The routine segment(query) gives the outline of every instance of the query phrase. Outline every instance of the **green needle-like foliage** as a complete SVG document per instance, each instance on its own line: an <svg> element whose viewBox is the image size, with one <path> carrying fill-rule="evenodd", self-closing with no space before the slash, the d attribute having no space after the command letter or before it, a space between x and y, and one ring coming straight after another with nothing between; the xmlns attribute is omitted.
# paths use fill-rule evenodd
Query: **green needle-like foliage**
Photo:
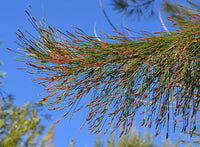
<svg viewBox="0 0 200 147"><path fill-rule="evenodd" d="M48 104L53 107L49 110L59 110L66 109L65 117L70 112L71 116L83 107L87 107L89 111L87 117L84 122L88 122L91 132L98 133L102 130L104 125L109 126L114 126L114 130L122 126L121 135L128 134L132 126L134 118L138 111L142 114L144 114L144 118L141 122L141 126L151 126L153 122L157 131L155 134L158 135L163 126L167 126L167 132L166 137L168 137L169 123L171 121L175 130L177 124L180 119L182 120L182 132L187 130L192 134L199 124L196 120L198 119L200 99L200 17L197 13L191 12L186 8L182 6L176 6L180 8L178 13L169 19L177 30L168 35L161 32L155 32L155 36L149 35L147 31L142 31L145 37L128 37L124 36L119 32L115 35L110 36L104 33L110 42L100 41L93 37L86 34L80 29L76 27L76 35L69 32L62 32L54 27L50 27L46 22L40 23L26 11L39 36L39 38L24 34L20 30L17 34L19 38L21 47L19 54L23 56L24 61L30 66L36 69L35 73L28 71L30 73L43 75L43 77L31 80L37 81L44 86L48 96L43 97L41 101L45 101L51 97L55 97L55 101ZM89 91L95 92L90 98Z"/></svg>

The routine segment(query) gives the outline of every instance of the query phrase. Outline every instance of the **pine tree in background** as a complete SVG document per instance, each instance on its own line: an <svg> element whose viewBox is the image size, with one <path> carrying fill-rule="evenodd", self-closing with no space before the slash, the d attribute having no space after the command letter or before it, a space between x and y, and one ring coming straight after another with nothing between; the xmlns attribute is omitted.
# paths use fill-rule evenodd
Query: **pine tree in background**
<svg viewBox="0 0 200 147"><path fill-rule="evenodd" d="M94 36L89 36L79 28L75 27L77 36L67 31L66 33L48 25L47 22L40 23L26 11L29 16L30 20L38 34L40 38L36 38L23 33L19 30L18 35L21 47L19 52L26 64L36 69L36 72L28 71L29 73L42 75L43 77L31 80L37 81L46 88L47 95L43 97L41 101L46 101L54 96L56 101L48 104L53 107L48 110L60 110L67 109L63 117L70 113L70 118L83 107L87 107L89 110L87 117L84 122L89 123L89 128L93 133L97 133L101 132L103 128L108 128L112 125L116 131L121 125L122 129L120 135L128 135L133 124L134 116L138 114L144 115L144 119L141 122L140 126L146 126L151 127L154 123L156 130L155 135L158 135L165 125L167 129L166 137L168 138L169 132L169 122L173 122L174 132L181 119L182 125L182 131L194 135L200 125L199 124L200 84L200 17L199 12L200 8L197 4L192 4L196 7L192 9L179 5L176 6L177 10L168 20L172 23L171 27L177 28L175 32L171 32L167 34L164 32L157 32L152 36L146 31L142 31L143 37L130 37L124 36L119 32L115 31L116 35L110 35L103 33L109 41L97 40ZM93 93L91 97L83 97L92 91Z"/></svg>

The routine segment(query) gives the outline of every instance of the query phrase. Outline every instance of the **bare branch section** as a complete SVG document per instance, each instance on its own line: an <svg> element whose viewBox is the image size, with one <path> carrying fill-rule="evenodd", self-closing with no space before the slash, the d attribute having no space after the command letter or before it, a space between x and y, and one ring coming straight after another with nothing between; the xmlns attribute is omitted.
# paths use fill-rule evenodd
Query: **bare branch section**
<svg viewBox="0 0 200 147"><path fill-rule="evenodd" d="M163 126L167 126L167 136L168 138L169 122L173 122L175 131L177 123L177 117L182 117L183 126L182 131L188 130L192 134L196 129L199 111L200 97L200 23L199 25L200 16L190 12L185 8L181 6L177 17L169 18L173 26L177 28L177 32L173 32L169 35L161 32L155 32L155 36L147 37L144 36L149 32L143 31L144 37L132 38L128 38L120 33L115 31L118 35L108 35L104 33L107 39L112 40L109 42L104 42L86 34L80 28L74 27L76 34L73 34L67 31L63 32L53 27L50 27L44 20L41 24L27 12L32 23L39 36L35 38L20 31L16 34L19 38L20 44L23 50L19 49L19 54L24 56L24 61L36 70L35 74L41 74L41 78L34 79L44 86L47 95L40 100L45 101L53 98L56 101L48 104L53 107L49 110L61 110L66 109L65 117L69 113L72 115L83 107L87 107L89 112L85 120L89 125L89 129L94 133L100 133L105 126L114 126L114 130L122 126L121 134L128 134L133 123L134 117L141 109L145 110L141 114L147 116L141 121L141 125L152 127L151 126L153 122L157 130L156 135L158 135ZM88 98L89 92L94 92L93 96Z"/></svg>

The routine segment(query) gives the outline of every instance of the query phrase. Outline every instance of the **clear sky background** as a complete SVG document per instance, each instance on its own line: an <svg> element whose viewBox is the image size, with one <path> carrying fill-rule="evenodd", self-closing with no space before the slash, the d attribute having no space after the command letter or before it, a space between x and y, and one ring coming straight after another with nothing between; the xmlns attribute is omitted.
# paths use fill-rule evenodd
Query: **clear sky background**
<svg viewBox="0 0 200 147"><path fill-rule="evenodd" d="M29 79L35 77L29 74L24 70L17 70L18 67L27 67L25 63L17 61L18 57L11 52L5 49L7 48L16 49L20 47L15 43L17 40L15 33L19 28L22 32L27 31L36 35L33 28L27 18L28 18L24 10L28 9L28 5L32 6L35 17L40 21L44 16L44 11L50 26L54 26L62 31L67 30L73 32L71 25L79 27L90 35L94 35L93 29L96 22L96 29L110 34L113 29L112 28L107 21L102 11L98 0L44 0L1 0L0 7L0 39L2 42L0 48L0 60L4 62L4 65L0 67L0 71L4 71L7 72L6 78L3 82L5 91L13 95L15 99L14 103L20 105L30 101L34 102L39 100L43 97L37 96L44 91L42 87ZM74 115L71 121L67 121L68 117L63 119L56 125L54 141L56 147L62 147L67 146L73 137L75 140L75 146L78 147L85 146L92 147L94 142L96 135L90 134L87 126L80 130L79 129L83 121L87 114L87 110L83 110ZM134 31L145 30L152 32L162 30L157 14L153 17L146 17L139 21L131 17L125 20L128 27ZM102 0L103 4L108 16L120 31L122 31L121 22L121 15L111 9L110 0ZM54 121L55 121L65 112L53 111L45 111L52 115L52 119L43 121L47 127ZM172 141L177 139L177 133L172 136ZM158 144L161 144L160 139L162 135L156 138ZM136 120L135 124L138 125L141 121ZM155 12L159 9L155 6ZM103 136L104 141L107 136ZM98 36L102 36L100 32ZM138 129L142 131L142 128Z"/></svg>

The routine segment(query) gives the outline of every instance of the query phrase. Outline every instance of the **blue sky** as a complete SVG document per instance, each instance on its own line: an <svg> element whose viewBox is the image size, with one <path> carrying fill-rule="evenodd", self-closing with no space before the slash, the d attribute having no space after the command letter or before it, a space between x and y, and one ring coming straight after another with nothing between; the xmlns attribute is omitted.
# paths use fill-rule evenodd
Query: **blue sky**
<svg viewBox="0 0 200 147"><path fill-rule="evenodd" d="M17 61L18 57L5 49L7 48L16 49L20 47L15 43L17 40L15 33L19 29L23 31L27 31L36 35L31 25L28 21L27 16L24 10L28 9L28 5L32 6L35 17L40 21L44 16L44 11L49 24L63 31L66 30L73 32L71 25L79 27L90 35L94 35L93 29L96 22L96 29L110 34L113 29L111 27L103 14L98 0L89 0L85 1L81 0L31 0L6 0L1 2L0 9L0 39L2 42L0 48L0 58L4 63L0 70L7 72L5 81L3 82L5 91L15 96L15 104L23 104L29 101L37 101L41 99L38 95L43 92L43 87L32 81L29 79L33 77L24 70L17 70L18 67L26 67L26 65L22 62ZM56 147L62 147L68 145L71 139L74 138L76 147L85 146L92 147L96 135L90 134L87 126L80 130L79 129L87 113L87 110L82 110L75 115L69 123L66 118L59 122L56 127L54 141ZM126 23L130 29L135 31L142 30L146 30L151 32L163 30L162 28L157 15L151 18L147 17L138 22L136 19L130 18L126 20ZM121 19L120 15L111 9L110 1L106 0L102 0L105 10L113 23L121 32ZM44 122L47 127L54 121L60 117L63 113L56 111L50 111L49 114L52 114L52 120L45 120ZM156 140L160 143L161 134ZM101 32L97 34L101 37ZM103 139L107 138L103 135ZM172 135L172 138L177 136ZM156 6L155 9L159 9Z"/></svg>

